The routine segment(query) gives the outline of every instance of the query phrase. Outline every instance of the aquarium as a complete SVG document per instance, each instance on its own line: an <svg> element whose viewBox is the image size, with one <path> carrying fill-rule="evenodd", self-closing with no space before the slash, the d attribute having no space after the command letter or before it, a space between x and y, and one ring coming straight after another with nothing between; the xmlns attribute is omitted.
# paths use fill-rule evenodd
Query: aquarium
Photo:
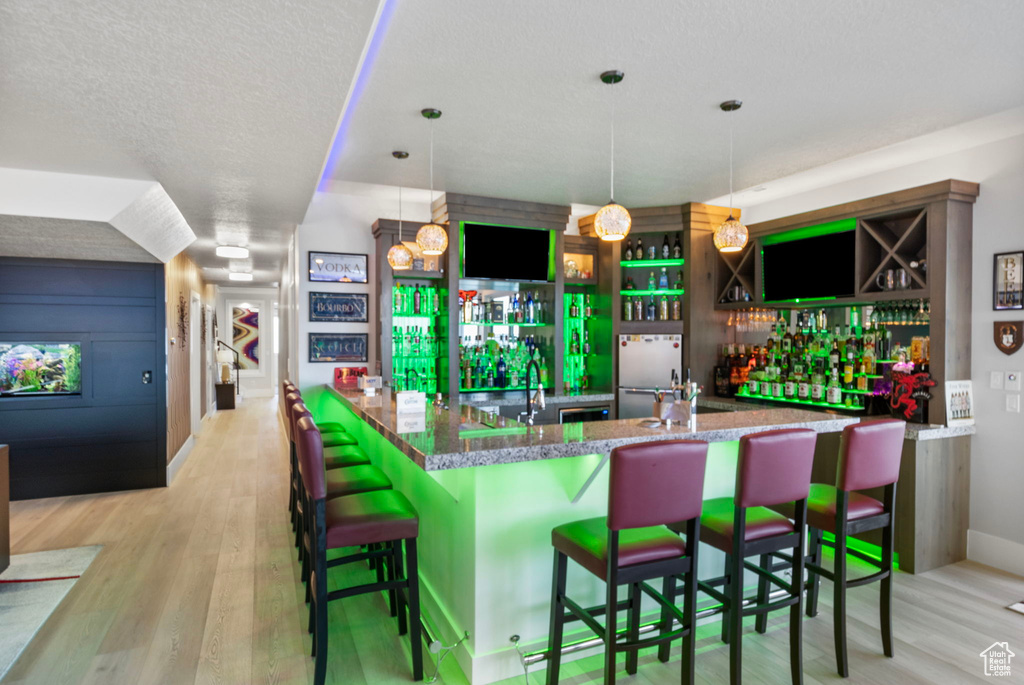
<svg viewBox="0 0 1024 685"><path fill-rule="evenodd" d="M60 343L0 343L0 397L36 395L64 395L81 393L81 344L76 342Z"/></svg>

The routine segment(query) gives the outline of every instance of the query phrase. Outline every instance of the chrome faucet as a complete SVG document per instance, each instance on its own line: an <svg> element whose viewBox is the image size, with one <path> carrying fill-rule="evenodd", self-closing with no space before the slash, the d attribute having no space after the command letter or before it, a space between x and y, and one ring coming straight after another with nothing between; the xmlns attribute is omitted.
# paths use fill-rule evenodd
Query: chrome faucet
<svg viewBox="0 0 1024 685"><path fill-rule="evenodd" d="M418 382L418 375L414 369L410 367L411 368L407 368L405 376L405 390L409 390L414 389L410 383L409 376L410 372Z"/></svg>
<svg viewBox="0 0 1024 685"><path fill-rule="evenodd" d="M528 362L525 374L526 380L526 409L527 423L532 426L534 422L534 418L538 410L537 407L541 410L545 410L546 406L544 391L541 380L541 372L539 364L534 358ZM536 368L537 384L538 386L536 394L531 400L530 389L531 368Z"/></svg>

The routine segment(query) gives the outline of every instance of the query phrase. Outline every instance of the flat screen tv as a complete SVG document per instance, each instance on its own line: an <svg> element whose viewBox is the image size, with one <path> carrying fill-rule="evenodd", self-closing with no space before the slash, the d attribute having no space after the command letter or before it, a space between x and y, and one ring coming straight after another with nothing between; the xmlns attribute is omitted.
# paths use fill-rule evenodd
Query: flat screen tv
<svg viewBox="0 0 1024 685"><path fill-rule="evenodd" d="M762 272L763 296L765 301L784 301L852 296L855 292L855 230L840 232L770 244L766 241L762 246Z"/></svg>
<svg viewBox="0 0 1024 685"><path fill-rule="evenodd" d="M72 395L81 393L81 346L79 342L56 343L0 342L0 397L39 395Z"/></svg>
<svg viewBox="0 0 1024 685"><path fill-rule="evenodd" d="M547 230L465 223L463 227L463 277L470 278L521 281L533 281L546 282L552 280L554 275L550 259L553 249L554 234Z"/></svg>

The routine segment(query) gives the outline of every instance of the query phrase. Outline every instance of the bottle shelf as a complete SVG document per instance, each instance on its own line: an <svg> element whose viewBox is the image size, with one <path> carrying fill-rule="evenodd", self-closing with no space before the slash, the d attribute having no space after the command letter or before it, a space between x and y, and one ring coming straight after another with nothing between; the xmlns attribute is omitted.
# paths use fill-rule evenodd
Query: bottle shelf
<svg viewBox="0 0 1024 685"><path fill-rule="evenodd" d="M460 393L491 392L497 392L518 391L522 392L527 390L526 385L519 385L521 386L491 387L470 388L462 387L458 388ZM550 388L545 388L546 392ZM530 389L536 389L536 386Z"/></svg>
<svg viewBox="0 0 1024 685"><path fill-rule="evenodd" d="M666 259L644 260L632 260L628 261L624 260L620 261L620 267L625 268L654 267L660 267L683 266L685 260L681 258L679 259Z"/></svg>
<svg viewBox="0 0 1024 685"><path fill-rule="evenodd" d="M406 319L434 319L441 316L440 312L431 314L415 313L403 313L393 312L392 317L395 319L401 318Z"/></svg>
<svg viewBox="0 0 1024 685"><path fill-rule="evenodd" d="M620 296L646 296L669 295L682 295L685 289L679 288L677 289L666 289L644 290L620 290Z"/></svg>
<svg viewBox="0 0 1024 685"><path fill-rule="evenodd" d="M493 327L550 327L554 325L550 323L494 323L472 322L466 322L460 321L458 326Z"/></svg>
<svg viewBox="0 0 1024 685"><path fill-rule="evenodd" d="M823 408L847 411L864 411L864 407L847 406L844 404L833 404L825 402L819 402L812 400L786 399L759 395L750 395L744 387L735 396L755 400L761 400L807 407Z"/></svg>

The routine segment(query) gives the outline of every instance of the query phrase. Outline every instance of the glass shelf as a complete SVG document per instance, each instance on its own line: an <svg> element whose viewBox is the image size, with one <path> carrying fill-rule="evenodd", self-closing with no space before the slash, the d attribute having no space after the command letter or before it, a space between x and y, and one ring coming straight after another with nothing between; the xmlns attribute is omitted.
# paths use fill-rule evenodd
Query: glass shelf
<svg viewBox="0 0 1024 685"><path fill-rule="evenodd" d="M459 321L460 326L494 327L549 327L553 325L549 323L493 323L471 322L465 322Z"/></svg>
<svg viewBox="0 0 1024 685"><path fill-rule="evenodd" d="M491 392L516 391L527 391L526 385L521 386L493 387L467 388L463 387L458 388L460 393ZM536 389L535 385L530 389Z"/></svg>
<svg viewBox="0 0 1024 685"><path fill-rule="evenodd" d="M684 293L684 289L680 288L678 289L667 289L645 290L620 290L620 296L645 296L668 295L680 295Z"/></svg>
<svg viewBox="0 0 1024 685"><path fill-rule="evenodd" d="M736 393L737 397L776 402L808 407L816 407L848 411L863 411L864 407L847 406L844 404L832 404L825 402L818 402L811 400L788 399L771 397L759 395L750 395L745 388Z"/></svg>
<svg viewBox="0 0 1024 685"><path fill-rule="evenodd" d="M436 318L440 316L440 312L432 314L429 314L393 313L393 318L425 319L431 319Z"/></svg>
<svg viewBox="0 0 1024 685"><path fill-rule="evenodd" d="M683 266L685 260L681 258L679 259L665 259L620 261L620 267L625 268L658 267Z"/></svg>

